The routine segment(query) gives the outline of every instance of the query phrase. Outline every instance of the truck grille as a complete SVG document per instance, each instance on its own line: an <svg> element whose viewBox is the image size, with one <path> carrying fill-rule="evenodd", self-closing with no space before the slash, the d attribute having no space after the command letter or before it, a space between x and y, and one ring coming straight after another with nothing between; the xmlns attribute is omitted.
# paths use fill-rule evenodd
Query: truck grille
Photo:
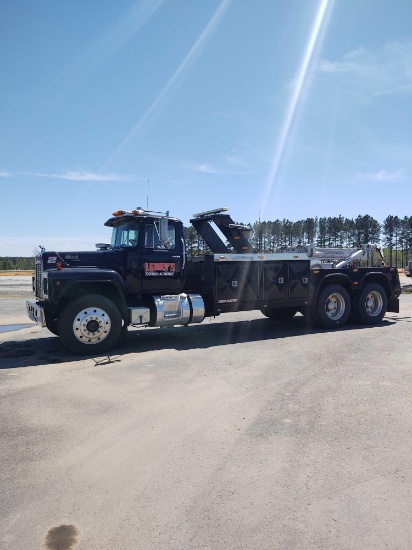
<svg viewBox="0 0 412 550"><path fill-rule="evenodd" d="M36 297L41 299L42 297L42 263L41 258L40 260L36 260L35 267L35 293Z"/></svg>

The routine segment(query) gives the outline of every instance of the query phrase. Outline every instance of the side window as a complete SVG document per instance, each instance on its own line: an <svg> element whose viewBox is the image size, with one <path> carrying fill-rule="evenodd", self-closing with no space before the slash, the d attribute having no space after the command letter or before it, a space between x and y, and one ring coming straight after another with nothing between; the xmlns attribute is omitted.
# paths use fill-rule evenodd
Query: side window
<svg viewBox="0 0 412 550"><path fill-rule="evenodd" d="M160 240L160 234L159 223L156 221L146 225L145 238L145 247L149 248L160 249L175 249L176 244L176 235L175 226L171 224L168 225L168 242L163 244Z"/></svg>
<svg viewBox="0 0 412 550"><path fill-rule="evenodd" d="M118 244L121 246L136 246L137 242L138 234L136 229L126 229L121 232L121 242Z"/></svg>
<svg viewBox="0 0 412 550"><path fill-rule="evenodd" d="M130 223L126 223L117 227L113 232L112 242L112 246L131 247L137 246L138 242L138 233L139 228L138 224L132 222Z"/></svg>

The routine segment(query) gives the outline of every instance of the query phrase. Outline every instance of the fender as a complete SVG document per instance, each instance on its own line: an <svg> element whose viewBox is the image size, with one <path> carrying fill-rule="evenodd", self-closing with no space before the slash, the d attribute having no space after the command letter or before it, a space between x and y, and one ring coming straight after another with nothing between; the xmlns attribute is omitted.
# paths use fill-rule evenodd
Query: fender
<svg viewBox="0 0 412 550"><path fill-rule="evenodd" d="M387 311L392 312L399 312L399 297L401 293L401 287L399 281L398 272L394 268L390 268L389 271L379 271L366 273L361 282L361 288L370 283L376 283L383 287L388 297L388 306Z"/></svg>
<svg viewBox="0 0 412 550"><path fill-rule="evenodd" d="M51 303L56 306L67 296L71 288L75 285L92 286L96 284L106 283L112 285L116 292L118 292L124 302L125 286L123 279L116 270L109 270L86 268L70 269L55 269L48 271L48 296Z"/></svg>
<svg viewBox="0 0 412 550"><path fill-rule="evenodd" d="M381 271L377 271L373 272L369 272L364 274L363 273L358 285L362 287L370 283L376 283L381 284L385 288L386 292L390 294L392 289L390 288L392 287L390 279L389 274L385 273Z"/></svg>
<svg viewBox="0 0 412 550"><path fill-rule="evenodd" d="M333 283L340 284L350 291L357 288L353 283L353 281L350 276L345 273L340 272L330 273L326 273L324 277L321 269L318 275L319 277L314 285L312 299L312 303L316 303L317 298L321 287L325 286L327 284L331 284Z"/></svg>

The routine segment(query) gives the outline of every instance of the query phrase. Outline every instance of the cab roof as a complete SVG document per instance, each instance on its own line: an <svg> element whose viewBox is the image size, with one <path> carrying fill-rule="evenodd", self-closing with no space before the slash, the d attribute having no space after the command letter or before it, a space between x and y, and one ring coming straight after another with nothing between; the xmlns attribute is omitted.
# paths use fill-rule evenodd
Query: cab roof
<svg viewBox="0 0 412 550"><path fill-rule="evenodd" d="M138 209L133 211L118 211L113 213L113 217L109 218L104 224L105 226L114 227L126 222L134 221L138 221L142 220L151 219L155 220L161 217L166 217L170 220L180 222L178 218L168 216L168 213L147 211L142 209Z"/></svg>

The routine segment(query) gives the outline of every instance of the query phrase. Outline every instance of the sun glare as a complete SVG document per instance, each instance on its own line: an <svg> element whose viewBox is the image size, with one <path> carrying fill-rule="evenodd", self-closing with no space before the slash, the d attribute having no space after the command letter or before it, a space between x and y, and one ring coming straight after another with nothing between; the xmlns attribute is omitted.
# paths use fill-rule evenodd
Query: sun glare
<svg viewBox="0 0 412 550"><path fill-rule="evenodd" d="M179 81L199 56L208 41L221 22L232 0L223 0L216 10L201 34L173 75L162 89L146 111L141 117L123 140L109 157L101 168L101 170L106 169L109 165L137 134L144 124L159 108L161 104L172 92L177 85Z"/></svg>
<svg viewBox="0 0 412 550"><path fill-rule="evenodd" d="M309 38L308 42L305 49L300 66L294 81L279 137L277 141L274 153L270 172L266 183L264 189L261 201L260 212L265 214L269 200L273 198L275 194L279 195L281 190L281 185L277 180L278 172L285 154L285 150L290 134L292 125L295 121L295 115L304 91L304 87L307 82L308 69L314 56L315 49L319 44L319 37L326 26L325 24L331 11L333 0L321 0Z"/></svg>

